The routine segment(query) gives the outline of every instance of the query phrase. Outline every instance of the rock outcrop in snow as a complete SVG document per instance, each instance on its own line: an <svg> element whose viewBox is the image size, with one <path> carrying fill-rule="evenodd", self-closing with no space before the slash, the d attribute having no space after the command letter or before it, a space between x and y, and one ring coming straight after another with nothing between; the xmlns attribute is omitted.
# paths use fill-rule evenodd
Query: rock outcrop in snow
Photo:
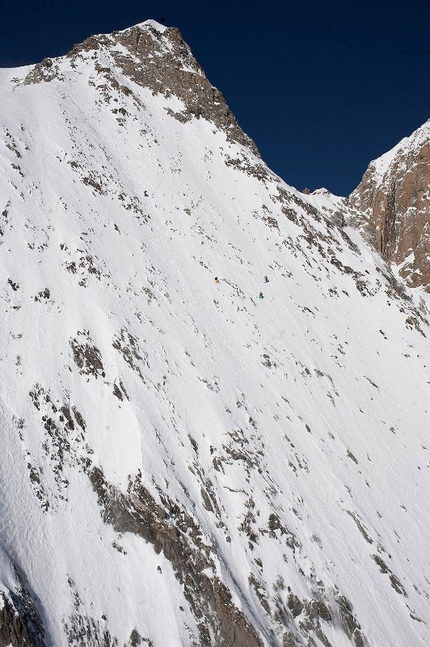
<svg viewBox="0 0 430 647"><path fill-rule="evenodd" d="M424 297L406 287L345 220L344 202L324 191L306 196L285 184L261 161L251 140L240 130L219 92L210 85L177 31L149 22L112 35L91 37L65 57L21 69L1 71L0 288L2 342L0 347L2 443L0 479L0 646L61 647L258 647L427 645L429 627L428 492L429 313Z"/></svg>

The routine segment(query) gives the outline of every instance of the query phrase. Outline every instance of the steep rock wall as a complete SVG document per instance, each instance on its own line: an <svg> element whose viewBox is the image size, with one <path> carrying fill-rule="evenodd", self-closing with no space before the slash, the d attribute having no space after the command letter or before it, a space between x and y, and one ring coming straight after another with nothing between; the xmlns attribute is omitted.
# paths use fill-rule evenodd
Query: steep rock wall
<svg viewBox="0 0 430 647"><path fill-rule="evenodd" d="M430 121L408 138L403 140L395 149L378 160L371 162L361 182L350 196L351 205L366 218L362 222L366 231L370 233L379 251L386 262L397 266L400 274L413 287L422 286L428 291L430 287L430 154Z"/></svg>

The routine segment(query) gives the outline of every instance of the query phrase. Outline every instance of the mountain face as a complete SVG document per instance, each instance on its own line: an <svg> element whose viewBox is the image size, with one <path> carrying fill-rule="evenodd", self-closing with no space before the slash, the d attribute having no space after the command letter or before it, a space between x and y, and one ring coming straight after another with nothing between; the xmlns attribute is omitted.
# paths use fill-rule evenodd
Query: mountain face
<svg viewBox="0 0 430 647"><path fill-rule="evenodd" d="M430 235L429 231L430 213L430 120L424 125L390 151L370 164L359 185L350 196L349 202L360 214L363 226L386 262L393 266L410 286L422 286L425 290L430 291Z"/></svg>
<svg viewBox="0 0 430 647"><path fill-rule="evenodd" d="M428 491L430 462L428 436L430 376L428 296L405 286L348 220L343 201L323 192L305 196L283 182L262 162L252 141L242 132L219 92L207 80L177 31L149 22L115 34L90 38L63 58L0 73L1 125L0 229L2 342L1 346L0 599L0 647L168 647L372 647L428 644L430 591Z"/></svg>

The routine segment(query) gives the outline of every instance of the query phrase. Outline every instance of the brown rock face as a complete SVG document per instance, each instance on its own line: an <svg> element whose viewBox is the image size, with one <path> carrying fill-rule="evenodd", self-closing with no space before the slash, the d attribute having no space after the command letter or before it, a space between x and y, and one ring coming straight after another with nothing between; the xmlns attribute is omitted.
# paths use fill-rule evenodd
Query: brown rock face
<svg viewBox="0 0 430 647"><path fill-rule="evenodd" d="M430 120L408 138L404 139L390 152L370 164L361 182L349 198L352 207L364 215L360 223L373 240L385 261L398 268L400 274L412 287L421 286L430 292Z"/></svg>

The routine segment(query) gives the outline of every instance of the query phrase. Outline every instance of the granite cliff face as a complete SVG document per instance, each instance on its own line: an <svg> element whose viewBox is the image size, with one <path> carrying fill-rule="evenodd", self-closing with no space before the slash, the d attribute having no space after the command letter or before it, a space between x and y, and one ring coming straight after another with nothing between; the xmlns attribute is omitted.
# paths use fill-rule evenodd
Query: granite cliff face
<svg viewBox="0 0 430 647"><path fill-rule="evenodd" d="M407 138L403 139L397 146L377 160L371 162L361 182L349 198L350 205L357 211L357 219L386 262L397 269L410 286L422 286L425 290L430 291L430 121L429 121Z"/></svg>

